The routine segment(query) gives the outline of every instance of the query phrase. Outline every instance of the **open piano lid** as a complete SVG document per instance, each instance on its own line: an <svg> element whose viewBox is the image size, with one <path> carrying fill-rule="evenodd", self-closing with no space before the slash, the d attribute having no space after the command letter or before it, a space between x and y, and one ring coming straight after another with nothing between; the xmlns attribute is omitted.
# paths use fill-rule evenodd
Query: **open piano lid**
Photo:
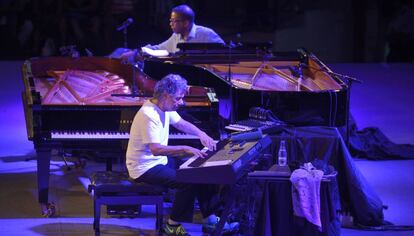
<svg viewBox="0 0 414 236"><path fill-rule="evenodd" d="M100 57L82 57L78 58L64 57L49 57L47 58L33 58L26 61L23 67L23 79L25 86L25 93L29 104L33 103L32 96L35 95L39 104L44 105L68 105L83 106L87 105L94 106L140 106L146 100L152 96L156 80L154 80L133 66L121 63L119 59ZM214 93L213 89L197 86L190 86L185 98L186 106L210 106L213 101L208 97L210 93ZM139 93L135 96L130 96L134 79Z"/></svg>
<svg viewBox="0 0 414 236"><path fill-rule="evenodd" d="M157 80L170 73L180 74L192 84L215 88L220 101L220 114L223 118L232 122L242 119L247 119L249 107L260 107L271 110L278 117L285 122L296 125L317 125L340 126L345 125L348 104L347 93L348 87L342 78L336 77L316 56L311 53L303 53L299 51L275 52L268 54L258 54L247 51L246 54L237 54L225 49L218 53L208 50L201 53L184 53L165 58L146 58L144 72ZM299 72L303 76L298 76Z"/></svg>

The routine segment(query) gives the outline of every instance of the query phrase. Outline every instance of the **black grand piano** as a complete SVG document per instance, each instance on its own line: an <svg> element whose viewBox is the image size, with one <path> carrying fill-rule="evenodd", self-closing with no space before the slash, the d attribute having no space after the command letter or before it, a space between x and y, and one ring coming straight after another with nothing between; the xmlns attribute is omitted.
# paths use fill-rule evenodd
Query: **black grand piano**
<svg viewBox="0 0 414 236"><path fill-rule="evenodd" d="M280 119L289 124L299 126L315 125L334 126L342 126L346 125L348 102L348 85L337 74L333 72L313 54L308 52L304 49L299 49L294 52L270 52L271 44L267 43L255 44L244 44L240 46L230 47L219 44L203 43L183 43L178 45L180 51L174 55L167 57L146 57L144 72L152 78L159 79L170 73L180 74L188 80L190 84L215 88L217 94L220 101L220 115L229 123L248 118L250 108L259 107L270 110Z"/></svg>
<svg viewBox="0 0 414 236"><path fill-rule="evenodd" d="M52 150L58 150L64 153L76 151L93 151L97 157L116 158L124 157L128 139L130 127L135 114L145 101L152 96L154 86L156 82L131 65L122 64L119 60L101 57L82 57L78 58L64 57L50 57L48 58L33 58L25 62L23 66L23 80L25 89L22 94L28 138L33 142L37 155L38 198L43 215L48 216L55 214L55 207L49 203L49 179L50 163ZM183 118L195 124L215 139L220 139L220 128L216 126L218 118L218 102L213 88L197 86L190 86L185 98L185 106L178 111ZM197 137L180 133L171 128L170 133L170 141L177 144L184 143L200 144ZM131 96L132 88L138 86L140 92ZM107 159L107 170L111 169L112 160Z"/></svg>

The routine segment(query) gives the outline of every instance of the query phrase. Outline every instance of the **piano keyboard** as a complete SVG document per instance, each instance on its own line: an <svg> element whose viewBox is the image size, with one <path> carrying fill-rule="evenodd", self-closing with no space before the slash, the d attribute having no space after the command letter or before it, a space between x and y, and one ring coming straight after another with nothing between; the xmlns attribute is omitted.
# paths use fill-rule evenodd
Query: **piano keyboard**
<svg viewBox="0 0 414 236"><path fill-rule="evenodd" d="M203 148L203 150L201 150L207 154L207 156L202 158L200 157L192 157L191 161L187 161L185 164L184 162L180 168L193 167L198 167L202 165L204 163L209 160L210 157L214 155L218 151L224 148L225 145L229 143L230 140L226 139L224 140L222 140L217 143L216 144L216 150L214 151L206 149L208 148Z"/></svg>
<svg viewBox="0 0 414 236"><path fill-rule="evenodd" d="M58 132L51 132L51 139L57 139L61 140L66 139L93 139L97 140L102 139L102 140L107 139L129 139L129 133L127 132L114 132L100 131L96 131L70 132L66 132L60 131ZM199 139L197 136L188 134L180 133L170 133L169 135L169 139Z"/></svg>
<svg viewBox="0 0 414 236"><path fill-rule="evenodd" d="M202 158L194 156L190 158L177 169L177 179L179 182L192 183L219 184L234 184L245 173L244 171L249 165L255 159L270 146L272 142L270 136L266 135L260 140L252 140L245 142L237 143L231 143L227 140L217 143L217 151L206 151L208 157Z"/></svg>

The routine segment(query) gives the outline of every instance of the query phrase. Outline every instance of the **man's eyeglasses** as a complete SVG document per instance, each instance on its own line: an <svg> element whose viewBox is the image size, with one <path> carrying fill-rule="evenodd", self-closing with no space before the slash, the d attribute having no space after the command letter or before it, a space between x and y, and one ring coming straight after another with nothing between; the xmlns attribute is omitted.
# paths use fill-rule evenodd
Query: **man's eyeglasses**
<svg viewBox="0 0 414 236"><path fill-rule="evenodd" d="M185 20L179 19L170 19L169 22L172 23L176 23L184 21Z"/></svg>

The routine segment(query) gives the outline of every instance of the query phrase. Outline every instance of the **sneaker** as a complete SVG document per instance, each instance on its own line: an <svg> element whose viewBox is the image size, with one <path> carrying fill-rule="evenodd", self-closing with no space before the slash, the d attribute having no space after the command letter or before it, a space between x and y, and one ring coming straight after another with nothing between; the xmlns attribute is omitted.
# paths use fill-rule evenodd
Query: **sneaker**
<svg viewBox="0 0 414 236"><path fill-rule="evenodd" d="M218 216L216 222L209 222L203 223L202 228L202 232L205 233L213 233L216 229L220 220L220 219ZM229 223L225 222L222 231L223 234L230 233L234 233L238 231L239 227L239 222L235 222Z"/></svg>
<svg viewBox="0 0 414 236"><path fill-rule="evenodd" d="M163 235L164 234L170 236L189 236L191 235L187 233L181 224L175 225L171 225L167 223L162 228Z"/></svg>

